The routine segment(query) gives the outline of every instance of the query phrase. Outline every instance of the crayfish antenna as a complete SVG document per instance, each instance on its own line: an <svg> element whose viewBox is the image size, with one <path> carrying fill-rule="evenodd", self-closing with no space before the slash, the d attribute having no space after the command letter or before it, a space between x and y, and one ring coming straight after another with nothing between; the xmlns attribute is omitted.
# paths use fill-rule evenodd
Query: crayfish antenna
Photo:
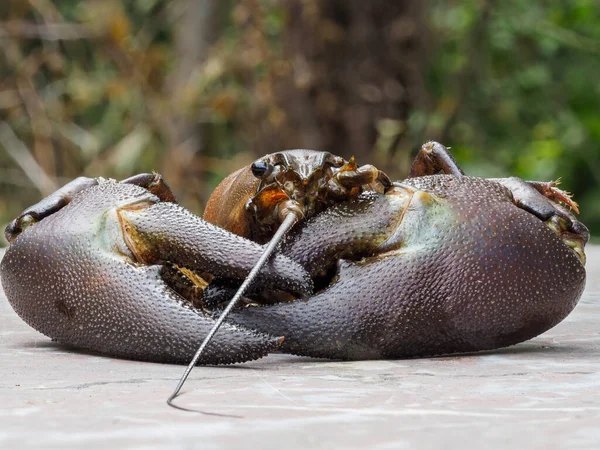
<svg viewBox="0 0 600 450"><path fill-rule="evenodd" d="M243 418L240 416L230 415L194 410L179 406L174 404L173 401L179 394L188 377L204 351L228 315L235 306L266 263L280 242L287 233L298 221L300 217L292 211L289 212L275 234L268 244L259 259L235 294L221 314L201 344L173 392L167 400L167 404L172 407L181 410L209 415L234 418Z"/></svg>

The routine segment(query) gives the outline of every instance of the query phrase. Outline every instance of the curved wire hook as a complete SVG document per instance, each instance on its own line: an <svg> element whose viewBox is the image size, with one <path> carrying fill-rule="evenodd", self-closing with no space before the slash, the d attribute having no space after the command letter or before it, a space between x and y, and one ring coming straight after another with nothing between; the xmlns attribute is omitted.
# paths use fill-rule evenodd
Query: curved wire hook
<svg viewBox="0 0 600 450"><path fill-rule="evenodd" d="M173 404L173 400L179 395L180 391L194 367L197 363L201 355L230 312L238 302L249 286L254 280L264 265L268 260L279 243L290 229L295 225L299 218L294 212L290 212L286 217L269 243L266 247L263 253L227 306L223 311L201 344L190 363L186 369L177 386L167 400L167 404L172 407L181 410L191 412L197 412L202 414L222 417L237 418L244 418L241 416L222 414L190 409Z"/></svg>

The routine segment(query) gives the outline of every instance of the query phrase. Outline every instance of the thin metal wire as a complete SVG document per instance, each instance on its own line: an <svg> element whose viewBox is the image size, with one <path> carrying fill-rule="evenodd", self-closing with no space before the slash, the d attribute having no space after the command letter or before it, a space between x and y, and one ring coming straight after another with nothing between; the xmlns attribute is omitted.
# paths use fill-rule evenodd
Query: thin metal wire
<svg viewBox="0 0 600 450"><path fill-rule="evenodd" d="M251 283L252 283L279 243L288 231L294 226L299 217L291 211L286 217L269 243L266 247L263 253L227 306L223 311L205 338L186 369L177 386L171 395L167 400L167 404L174 408L186 411L197 412L208 415L224 417L243 418L240 416L230 415L207 412L185 408L174 404L173 400L178 396L180 391L203 352L230 312L236 305Z"/></svg>

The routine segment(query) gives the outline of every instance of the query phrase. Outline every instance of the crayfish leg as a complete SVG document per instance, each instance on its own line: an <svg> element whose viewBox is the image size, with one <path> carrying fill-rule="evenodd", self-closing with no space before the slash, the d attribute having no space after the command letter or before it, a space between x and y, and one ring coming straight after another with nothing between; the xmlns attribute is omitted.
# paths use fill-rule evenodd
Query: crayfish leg
<svg viewBox="0 0 600 450"><path fill-rule="evenodd" d="M546 182L534 181L525 182L535 189L541 194L556 203L563 203L578 214L579 214L579 204L572 199L572 194L566 191L564 191L558 188L558 184L560 184L560 180L555 181Z"/></svg>
<svg viewBox="0 0 600 450"><path fill-rule="evenodd" d="M437 142L429 141L422 146L414 160L412 165L410 174L408 178L413 178L441 173L458 176L463 176L464 172L460 168L447 147Z"/></svg>
<svg viewBox="0 0 600 450"><path fill-rule="evenodd" d="M142 173L128 178L121 181L124 184L131 184L139 186L146 189L156 196L163 202L177 203L175 196L161 175L157 173Z"/></svg>

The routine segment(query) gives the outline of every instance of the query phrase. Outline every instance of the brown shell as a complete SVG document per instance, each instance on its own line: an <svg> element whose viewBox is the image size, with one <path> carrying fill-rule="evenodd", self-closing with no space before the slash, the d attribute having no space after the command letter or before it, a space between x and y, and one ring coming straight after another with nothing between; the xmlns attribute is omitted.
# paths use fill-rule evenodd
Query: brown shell
<svg viewBox="0 0 600 450"><path fill-rule="evenodd" d="M212 193L207 203L203 217L207 221L242 237L250 238L250 226L251 222L250 214L246 209L246 205L250 198L255 195L259 184L259 180L253 176L249 166L245 166L225 178Z"/></svg>

